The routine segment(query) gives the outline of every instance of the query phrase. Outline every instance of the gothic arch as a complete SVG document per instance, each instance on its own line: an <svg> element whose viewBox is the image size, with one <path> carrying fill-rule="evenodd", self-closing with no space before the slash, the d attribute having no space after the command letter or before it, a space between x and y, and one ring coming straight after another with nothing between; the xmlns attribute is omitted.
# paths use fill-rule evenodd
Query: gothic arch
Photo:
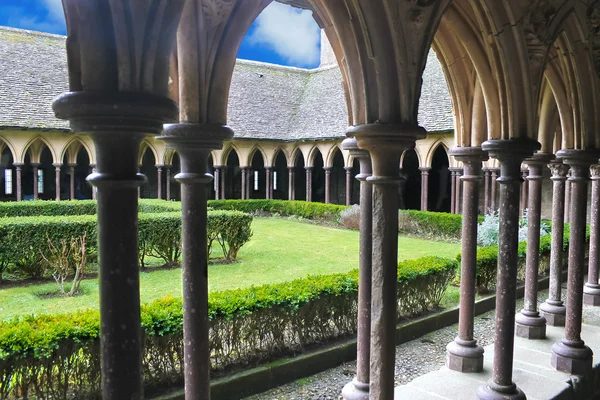
<svg viewBox="0 0 600 400"><path fill-rule="evenodd" d="M221 154L220 166L221 165L226 165L230 154L233 150L241 163L241 158L239 149L231 142L229 142L224 149Z"/></svg>
<svg viewBox="0 0 600 400"><path fill-rule="evenodd" d="M160 157L159 157L157 149L152 145L152 143L147 140L145 140L141 143L139 155L139 159L138 163L141 165L146 151L151 151L153 155L155 162L155 164L160 164Z"/></svg>
<svg viewBox="0 0 600 400"><path fill-rule="evenodd" d="M274 166L276 162L278 156L281 152L284 156L287 164L289 165L291 157L290 156L284 147L278 145L272 153L272 158L271 163L270 165Z"/></svg>
<svg viewBox="0 0 600 400"><path fill-rule="evenodd" d="M24 147L19 159L22 163L24 161L26 156L32 145L33 145L37 142L40 142L48 148L52 156L53 163L60 162L57 159L57 154L55 150L51 144L49 140L39 134L28 141Z"/></svg>
<svg viewBox="0 0 600 400"><path fill-rule="evenodd" d="M1 135L0 136L0 140L4 146L5 145L11 154L13 161L13 162L17 162L17 158L16 157L17 153L15 148L14 146L5 136Z"/></svg>
<svg viewBox="0 0 600 400"><path fill-rule="evenodd" d="M247 163L247 165L251 165L254 156L257 151L261 154L263 161L263 165L268 165L268 158L263 148L259 145L254 145L248 154Z"/></svg>
<svg viewBox="0 0 600 400"><path fill-rule="evenodd" d="M90 161L91 162L93 154L94 154L88 143L85 142L81 137L75 136L66 143L61 150L59 158L58 157L59 162L62 162L69 151L69 149L72 145L76 144L85 149L85 150Z"/></svg>
<svg viewBox="0 0 600 400"><path fill-rule="evenodd" d="M447 155L448 155L449 149L449 148L443 139L438 139L440 140L435 141L429 148L428 152L426 156L426 161L425 165L430 166L432 166L434 155L440 146L442 147L446 154ZM448 157L448 163L450 162L450 158Z"/></svg>
<svg viewBox="0 0 600 400"><path fill-rule="evenodd" d="M338 151L339 151L341 155L344 160L344 167L345 165L344 153L338 144L334 144L329 150L327 154L327 156L325 160L325 166L328 167L332 167L334 159Z"/></svg>

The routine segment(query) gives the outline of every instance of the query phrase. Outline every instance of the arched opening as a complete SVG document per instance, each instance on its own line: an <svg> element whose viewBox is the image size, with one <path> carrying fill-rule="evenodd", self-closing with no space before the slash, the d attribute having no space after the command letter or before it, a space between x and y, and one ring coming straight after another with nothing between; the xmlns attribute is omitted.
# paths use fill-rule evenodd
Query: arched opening
<svg viewBox="0 0 600 400"><path fill-rule="evenodd" d="M14 165L14 161L12 153L7 146L3 146L2 151L0 158L0 168L1 170L0 175L2 191L0 193L0 198L2 201L15 200L16 198L16 186L15 181L16 177Z"/></svg>
<svg viewBox="0 0 600 400"><path fill-rule="evenodd" d="M324 162L321 153L318 149L315 149L315 153L314 157L312 175L312 202L325 202L325 179Z"/></svg>
<svg viewBox="0 0 600 400"><path fill-rule="evenodd" d="M90 173L90 162L88 154L86 149L82 146L81 146L77 154L76 164L75 169L75 198L80 200L92 198L92 187L86 180Z"/></svg>
<svg viewBox="0 0 600 400"><path fill-rule="evenodd" d="M421 195L421 172L419 169L419 161L415 149L405 151L401 171L401 173L404 179L400 188L402 194L400 200L400 209L413 209L418 210L420 209Z"/></svg>
<svg viewBox="0 0 600 400"><path fill-rule="evenodd" d="M145 184L140 188L140 198L157 198L158 194L158 172L156 166L156 160L154 154L149 147L146 146L143 154L141 163L139 167L142 174L146 176L147 180Z"/></svg>
<svg viewBox="0 0 600 400"><path fill-rule="evenodd" d="M35 193L34 185L37 185L37 198L45 200L54 199L56 195L56 187L54 177L53 157L51 151L43 141L39 140L29 147L26 154L22 171L22 195L24 200L32 200L35 198L34 191ZM34 170L37 175L37 180L34 176Z"/></svg>
<svg viewBox="0 0 600 400"><path fill-rule="evenodd" d="M334 154L331 171L330 184L330 199L331 203L336 204L346 204L346 172L344 168L344 161L343 156L340 150L336 149Z"/></svg>
<svg viewBox="0 0 600 400"><path fill-rule="evenodd" d="M86 148L78 142L73 142L63 157L60 175L60 200L79 199L92 199L92 187L86 180L91 171L89 155ZM47 182L54 184L55 180L48 174ZM78 152L73 156L74 150ZM74 164L72 161L74 156Z"/></svg>
<svg viewBox="0 0 600 400"><path fill-rule="evenodd" d="M264 165L264 161L262 153L258 150L255 150L252 159L251 163L250 176L246 179L249 179L250 189L250 199L266 199L266 173Z"/></svg>
<svg viewBox="0 0 600 400"><path fill-rule="evenodd" d="M273 199L287 199L288 197L289 183L287 167L287 161L284 153L281 149L275 158L275 162L273 170Z"/></svg>
<svg viewBox="0 0 600 400"><path fill-rule="evenodd" d="M451 187L449 165L449 161L447 153L443 146L439 145L435 151L432 160L432 166L429 173L428 190L428 210L439 212L450 212L451 200Z"/></svg>
<svg viewBox="0 0 600 400"><path fill-rule="evenodd" d="M354 159L352 164L351 177L351 199L350 204L360 204L360 182L355 178L360 172L360 163L358 159Z"/></svg>
<svg viewBox="0 0 600 400"><path fill-rule="evenodd" d="M225 199L242 199L241 172L239 158L236 151L232 149L227 157L226 168L222 173L225 185Z"/></svg>
<svg viewBox="0 0 600 400"><path fill-rule="evenodd" d="M302 153L299 149L295 154L294 161L294 199L299 200L306 200L306 174L304 158Z"/></svg>
<svg viewBox="0 0 600 400"><path fill-rule="evenodd" d="M180 159L178 153L174 152L172 159L171 166L171 172L169 177L170 181L170 199L173 200L179 201L181 198L180 186L179 182L174 178L180 171Z"/></svg>

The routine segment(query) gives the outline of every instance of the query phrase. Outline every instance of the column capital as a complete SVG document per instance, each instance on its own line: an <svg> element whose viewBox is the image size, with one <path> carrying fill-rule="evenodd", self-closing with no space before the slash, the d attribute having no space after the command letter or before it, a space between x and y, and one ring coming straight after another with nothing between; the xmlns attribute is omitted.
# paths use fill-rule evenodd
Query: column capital
<svg viewBox="0 0 600 400"><path fill-rule="evenodd" d="M502 184L513 181L517 181L522 179L521 172L521 164L526 158L530 157L541 148L540 142L530 139L496 139L485 141L482 145L482 150L487 151L491 157L498 159L501 163L501 176L497 181Z"/></svg>
<svg viewBox="0 0 600 400"><path fill-rule="evenodd" d="M357 140L353 137L343 139L341 146L343 150L349 151L350 155L360 161L361 158L370 158L369 150L359 149Z"/></svg>
<svg viewBox="0 0 600 400"><path fill-rule="evenodd" d="M543 180L543 166L555 159L554 155L550 153L535 153L533 156L524 160L524 163L527 164L529 168L529 172L526 178L528 181Z"/></svg>
<svg viewBox="0 0 600 400"><path fill-rule="evenodd" d="M314 167L310 166L306 166L303 168L307 171L312 171Z"/></svg>
<svg viewBox="0 0 600 400"><path fill-rule="evenodd" d="M323 167L324 170L326 174L330 174L332 169L332 167Z"/></svg>
<svg viewBox="0 0 600 400"><path fill-rule="evenodd" d="M162 133L157 139L164 141L169 149L176 149L178 152L201 151L221 149L224 141L232 139L234 134L232 129L226 125L220 124L179 123L175 124L166 124Z"/></svg>
<svg viewBox="0 0 600 400"><path fill-rule="evenodd" d="M353 169L353 167L351 166L349 167L344 167L344 170L348 173L350 173Z"/></svg>
<svg viewBox="0 0 600 400"><path fill-rule="evenodd" d="M566 181L569 170L569 166L565 164L560 160L554 160L547 165L551 172L551 180L556 181Z"/></svg>
<svg viewBox="0 0 600 400"><path fill-rule="evenodd" d="M296 167L297 166L287 166L287 169L290 171L294 171Z"/></svg>
<svg viewBox="0 0 600 400"><path fill-rule="evenodd" d="M576 149L562 149L564 150L559 150L556 154L557 159L561 160L563 163L568 165L572 167L577 166L588 168L592 165L598 163L599 153L597 149L582 150Z"/></svg>
<svg viewBox="0 0 600 400"><path fill-rule="evenodd" d="M51 165L57 169L60 169L61 168L63 164L61 163L54 163Z"/></svg>
<svg viewBox="0 0 600 400"><path fill-rule="evenodd" d="M29 164L34 168L39 168L41 164L41 163L36 162L33 162Z"/></svg>
<svg viewBox="0 0 600 400"><path fill-rule="evenodd" d="M458 161L465 163L466 162L483 162L488 160L490 155L480 147L455 147L449 150L449 155L453 157ZM485 171L489 171L490 170L489 166L481 169Z"/></svg>
<svg viewBox="0 0 600 400"><path fill-rule="evenodd" d="M422 173L427 172L428 172L433 168L429 167L419 167L419 169Z"/></svg>
<svg viewBox="0 0 600 400"><path fill-rule="evenodd" d="M68 163L67 166L71 168L74 168L78 165L75 163Z"/></svg>
<svg viewBox="0 0 600 400"><path fill-rule="evenodd" d="M590 166L590 175L592 180L600 180L600 165L597 164L593 164L595 165Z"/></svg>
<svg viewBox="0 0 600 400"><path fill-rule="evenodd" d="M266 171L272 171L274 167L272 166L266 166L264 167Z"/></svg>
<svg viewBox="0 0 600 400"><path fill-rule="evenodd" d="M25 164L21 162L15 162L14 161L13 166L18 168L22 168Z"/></svg>

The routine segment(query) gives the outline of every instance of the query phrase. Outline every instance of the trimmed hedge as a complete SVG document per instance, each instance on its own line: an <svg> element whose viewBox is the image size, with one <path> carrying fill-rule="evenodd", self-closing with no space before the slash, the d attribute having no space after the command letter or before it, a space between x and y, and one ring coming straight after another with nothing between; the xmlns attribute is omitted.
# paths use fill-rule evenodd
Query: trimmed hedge
<svg viewBox="0 0 600 400"><path fill-rule="evenodd" d="M353 334L356 330L358 278L358 270L349 273L323 276L313 276L284 283L213 293L209 297L210 341L212 370L221 370L237 365L246 365L301 351L309 346ZM78 398L100 396L99 311L84 311L64 315L24 317L0 324L0 399L27 397L52 398ZM182 299L164 298L143 306L141 318L144 336L143 372L146 386L152 388L181 382L183 377ZM437 306L457 267L457 261L434 257L402 262L398 264L398 318L408 317L433 309Z"/></svg>
<svg viewBox="0 0 600 400"><path fill-rule="evenodd" d="M399 210L399 232L402 234L407 234L430 238L439 238L447 240L460 241L462 234L462 215L458 214L409 210Z"/></svg>
<svg viewBox="0 0 600 400"><path fill-rule="evenodd" d="M286 216L296 216L309 219L319 219L337 222L341 211L345 210L348 206L294 200L290 201L286 200L212 200L208 201L208 206L216 210L235 210L250 213L265 212L273 214L278 214Z"/></svg>

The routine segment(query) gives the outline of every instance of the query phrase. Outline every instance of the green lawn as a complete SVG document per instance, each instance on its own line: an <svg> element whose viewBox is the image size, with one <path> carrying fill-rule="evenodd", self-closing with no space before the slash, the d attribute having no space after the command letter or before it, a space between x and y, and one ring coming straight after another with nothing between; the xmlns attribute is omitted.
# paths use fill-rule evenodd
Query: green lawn
<svg viewBox="0 0 600 400"><path fill-rule="evenodd" d="M209 283L211 291L217 291L285 281L309 275L327 274L347 271L358 266L359 232L293 221L287 219L265 218L255 218L253 224L254 238L241 249L239 256L241 262L209 266ZM39 298L36 293L53 290L53 283L0 290L0 319L6 319L21 314L66 312L81 309L98 307L98 285L96 280L86 280L81 284L85 294L71 298ZM167 295L181 296L181 269L172 269L140 273L142 304ZM399 237L399 260L408 259L431 255L454 258L460 250L460 245L405 237Z"/></svg>

